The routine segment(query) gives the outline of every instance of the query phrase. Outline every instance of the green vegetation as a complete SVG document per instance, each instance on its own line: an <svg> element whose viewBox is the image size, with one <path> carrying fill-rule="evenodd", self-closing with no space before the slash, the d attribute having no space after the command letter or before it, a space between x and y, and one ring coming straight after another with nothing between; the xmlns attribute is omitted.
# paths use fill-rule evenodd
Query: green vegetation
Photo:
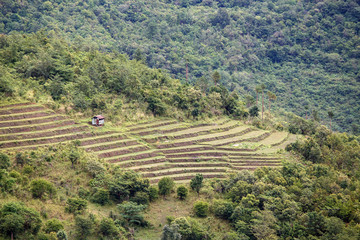
<svg viewBox="0 0 360 240"><path fill-rule="evenodd" d="M24 35L20 34L0 35L0 73L1 79L8 79L4 84L6 88L14 89L10 94L4 91L0 93L4 97L22 97L46 103L54 109L61 109L67 113L77 114L79 111L88 116L100 111L107 116L107 122L117 123L128 120L137 120L148 115L161 116L169 116L181 119L191 118L195 119L205 118L224 113L239 118L247 116L247 111L243 104L235 93L230 93L222 86L213 87L209 92L203 92L197 87L189 85L181 85L179 81L172 79L165 73L160 70L150 69L140 62L134 60L130 60L124 55L113 53L101 53L96 50L86 51L70 45L58 36L50 33L39 32L35 34ZM77 156L70 156L70 160L75 164ZM16 57L11 54L14 49ZM17 108L17 112L22 110Z"/></svg>
<svg viewBox="0 0 360 240"><path fill-rule="evenodd" d="M33 48L28 52L32 60L20 65L17 69L32 77L44 76L55 79L46 85L54 99L60 99L70 89L61 83L76 78L75 88L81 89L81 94L73 98L74 105L80 109L86 108L90 105L98 110L110 107L106 97L98 93L94 93L90 86L94 86L98 89L108 84L117 92L134 97L144 97L142 90L143 79L125 67L111 68L110 72L118 72L116 76L106 71L107 65L102 61L100 56L94 56L95 50L125 53L137 62L142 62L153 68L165 69L178 79L186 80L204 90L223 85L228 89L244 96L249 95L256 97L255 87L264 83L267 90L276 94L277 98L271 109L283 108L304 117L315 110L322 120L329 121L328 111L334 111L332 128L338 130L359 131L359 104L357 100L359 93L359 4L356 0L324 1L255 1L251 0L239 1L167 1L77 0L60 2L55 0L44 1L15 1L7 0L2 2L0 13L0 33L8 34L16 32L35 33L41 29L71 41L77 51L82 50L88 52L93 61L79 68L72 63L82 59L70 54L62 58L54 58L45 51L39 53ZM153 114L162 114L168 110L162 96L164 88L156 92L147 92L146 99ZM16 73L6 66L1 68L1 90L9 96L16 90L10 84ZM187 91L180 91L178 104L194 117L202 110L197 107L182 101ZM14 45L0 54L11 63L16 63L22 54L16 54L18 47ZM159 73L154 71L156 81L147 81L146 84L161 87L167 86ZM127 99L119 99L118 103L112 106L126 106ZM86 99L93 94L97 94L97 100ZM83 72L81 79L76 75ZM2 41L2 45L6 45L8 41ZM129 85L119 83L128 81ZM105 77L110 82L104 83ZM58 64L63 60L66 64Z"/></svg>

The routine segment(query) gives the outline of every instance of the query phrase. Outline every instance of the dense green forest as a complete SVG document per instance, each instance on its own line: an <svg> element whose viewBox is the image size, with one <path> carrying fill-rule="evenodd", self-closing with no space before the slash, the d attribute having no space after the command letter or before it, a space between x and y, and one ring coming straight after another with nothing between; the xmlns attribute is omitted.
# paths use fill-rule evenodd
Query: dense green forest
<svg viewBox="0 0 360 240"><path fill-rule="evenodd" d="M142 61L151 67L165 69L176 78L186 81L186 66L188 66L188 81L193 84L199 84L206 88L206 83L213 82L212 74L216 69L221 75L220 84L232 91L238 92L245 100L245 94L255 96L255 86L263 83L269 91L274 92L277 96L275 108L293 112L304 117L313 113L320 119L329 121L328 112L333 112L333 129L358 132L359 126L359 44L359 24L360 8L358 2L354 0L295 1L291 0L270 1L234 0L224 1L220 0L138 1L107 0L63 1L52 0L48 1L30 0L15 1L3 0L0 4L0 33L23 32L36 32L42 29L51 30L71 41L78 49L108 51L116 51L127 54L132 58Z"/></svg>
<svg viewBox="0 0 360 240"><path fill-rule="evenodd" d="M18 97L28 98L48 104L55 110L64 105L66 113L73 113L84 112L90 115L97 112L107 113L109 121L116 123L128 120L139 120L148 113L157 116L168 116L180 119L194 119L211 117L226 114L238 118L248 117L248 110L236 93L229 93L227 89L222 86L214 86L206 93L202 91L200 87L195 87L188 84L183 85L177 80L171 78L160 70L149 68L140 61L127 59L127 56L116 53L107 54L101 53L96 50L84 51L68 45L68 43L52 33L48 35L42 32L27 35L17 34L0 36L0 93L5 101L6 96L10 99Z"/></svg>

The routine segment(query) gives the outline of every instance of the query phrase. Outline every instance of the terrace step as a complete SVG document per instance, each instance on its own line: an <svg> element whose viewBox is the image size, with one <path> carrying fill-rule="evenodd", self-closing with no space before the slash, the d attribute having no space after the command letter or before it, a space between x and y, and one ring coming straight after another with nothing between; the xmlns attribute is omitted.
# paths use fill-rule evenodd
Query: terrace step
<svg viewBox="0 0 360 240"><path fill-rule="evenodd" d="M0 116L0 121L12 121L28 119L42 117L50 116L56 114L53 112L48 112L50 111L45 112L43 111L39 111L41 112L36 112L21 114L23 113L17 114Z"/></svg>
<svg viewBox="0 0 360 240"><path fill-rule="evenodd" d="M43 111L48 110L45 107L41 106L28 106L30 107L18 108L13 108L6 110L0 110L0 115L7 115L19 113L33 112L36 111Z"/></svg>
<svg viewBox="0 0 360 240"><path fill-rule="evenodd" d="M29 120L13 121L6 121L0 122L0 128L17 127L17 126L32 125L36 124L47 123L57 121L59 121L67 119L66 117L58 115L49 116L45 117L37 118Z"/></svg>
<svg viewBox="0 0 360 240"><path fill-rule="evenodd" d="M24 102L22 103L18 103L12 104L2 105L1 104L0 109L7 108L12 108L22 106L35 105L35 103L28 102Z"/></svg>
<svg viewBox="0 0 360 240"><path fill-rule="evenodd" d="M6 135L0 136L0 141L22 140L29 139L33 139L47 137L52 137L58 135L62 135L70 133L81 132L89 128L88 126L78 126L74 127L74 125L70 125L69 127L66 127L62 129L55 130L51 130L39 131L36 133L25 133Z"/></svg>
<svg viewBox="0 0 360 240"><path fill-rule="evenodd" d="M20 127L12 128L0 129L0 134L11 134L25 132L37 131L49 129L52 129L65 126L77 124L74 121L70 120L66 120L60 122L43 124L29 127Z"/></svg>

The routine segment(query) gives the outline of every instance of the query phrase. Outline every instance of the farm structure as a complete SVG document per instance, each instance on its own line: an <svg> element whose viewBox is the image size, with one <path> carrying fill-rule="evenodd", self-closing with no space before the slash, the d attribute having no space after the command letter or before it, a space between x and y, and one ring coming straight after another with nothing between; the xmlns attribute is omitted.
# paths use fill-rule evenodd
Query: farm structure
<svg viewBox="0 0 360 240"><path fill-rule="evenodd" d="M98 116L94 116L92 119L92 125L95 126L103 126L105 122L105 118L101 115L96 115Z"/></svg>

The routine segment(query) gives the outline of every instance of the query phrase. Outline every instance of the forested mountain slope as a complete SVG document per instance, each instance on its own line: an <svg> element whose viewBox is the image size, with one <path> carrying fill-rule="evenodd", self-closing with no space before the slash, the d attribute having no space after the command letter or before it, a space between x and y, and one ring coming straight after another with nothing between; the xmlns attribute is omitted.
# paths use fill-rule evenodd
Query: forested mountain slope
<svg viewBox="0 0 360 240"><path fill-rule="evenodd" d="M133 58L144 61L151 67L166 69L179 79L185 80L186 64L189 70L189 81L205 87L212 81L211 75L215 69L221 73L221 83L227 86L230 90L255 96L254 86L264 83L267 89L277 94L276 107L292 111L302 116L313 111L320 113L320 118L328 120L328 111L334 112L333 127L338 130L351 130L355 132L360 120L359 109L359 63L360 49L359 28L360 8L357 1L285 1L260 1L242 0L220 1L207 0L151 1L93 0L77 1L64 1L52 0L48 1L30 0L15 1L3 0L0 4L0 32L8 34L14 31L35 32L41 29L54 30L72 40L80 49L99 49L103 51L117 51L128 54Z"/></svg>

